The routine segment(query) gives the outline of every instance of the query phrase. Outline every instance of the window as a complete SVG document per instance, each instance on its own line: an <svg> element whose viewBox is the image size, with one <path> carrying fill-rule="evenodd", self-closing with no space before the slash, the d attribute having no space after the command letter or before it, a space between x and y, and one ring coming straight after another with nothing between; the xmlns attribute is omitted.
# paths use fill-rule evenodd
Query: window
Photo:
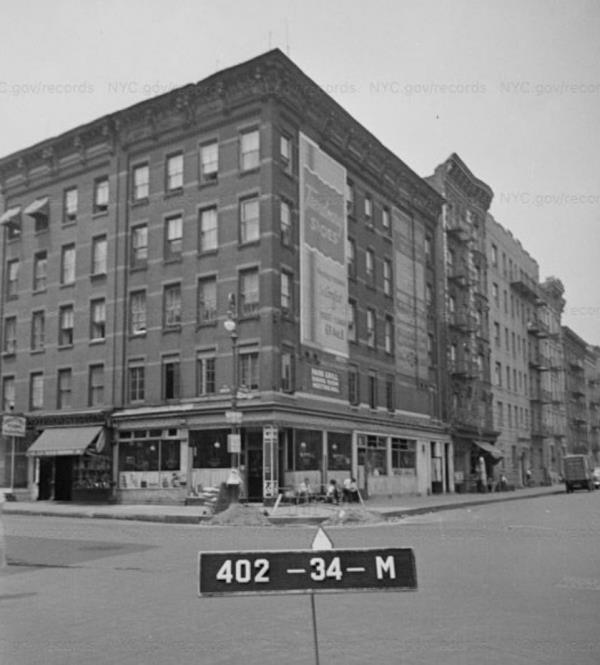
<svg viewBox="0 0 600 665"><path fill-rule="evenodd" d="M217 319L217 298L216 277L201 278L198 283L198 316L197 321L198 325L214 324Z"/></svg>
<svg viewBox="0 0 600 665"><path fill-rule="evenodd" d="M61 259L61 284L64 285L74 284L75 280L75 261L76 257L74 244L62 246Z"/></svg>
<svg viewBox="0 0 600 665"><path fill-rule="evenodd" d="M145 400L145 366L138 364L130 363L128 369L128 386L129 402L140 402Z"/></svg>
<svg viewBox="0 0 600 665"><path fill-rule="evenodd" d="M432 261L433 255L433 241L432 237L429 233L425 235L424 246L425 259L428 263Z"/></svg>
<svg viewBox="0 0 600 665"><path fill-rule="evenodd" d="M510 369L507 365L505 368L506 376L506 386L507 390L510 390L511 388L511 380Z"/></svg>
<svg viewBox="0 0 600 665"><path fill-rule="evenodd" d="M44 349L45 339L45 313L42 311L32 312L31 341L31 351L39 351Z"/></svg>
<svg viewBox="0 0 600 665"><path fill-rule="evenodd" d="M74 310L73 305L66 305L59 308L59 338L58 342L59 346L72 346L74 337Z"/></svg>
<svg viewBox="0 0 600 665"><path fill-rule="evenodd" d="M109 193L109 181L108 177L103 177L95 180L94 185L93 213L104 213L108 211Z"/></svg>
<svg viewBox="0 0 600 665"><path fill-rule="evenodd" d="M101 364L90 366L89 370L88 391L88 406L99 406L104 404L104 366Z"/></svg>
<svg viewBox="0 0 600 665"><path fill-rule="evenodd" d="M204 352L197 355L196 366L196 395L199 396L216 393L216 389L215 358L212 352L209 354Z"/></svg>
<svg viewBox="0 0 600 665"><path fill-rule="evenodd" d="M502 386L502 378L501 363L496 361L495 366L495 384L500 387Z"/></svg>
<svg viewBox="0 0 600 665"><path fill-rule="evenodd" d="M384 259L383 266L383 286L384 294L390 296L392 295L392 262L388 259Z"/></svg>
<svg viewBox="0 0 600 665"><path fill-rule="evenodd" d="M383 436L366 435L358 434L358 465L369 466L372 471L375 475L387 475L388 471L387 456L387 438Z"/></svg>
<svg viewBox="0 0 600 665"><path fill-rule="evenodd" d="M349 341L356 342L357 340L357 306L355 301L349 299L348 308L348 337Z"/></svg>
<svg viewBox="0 0 600 665"><path fill-rule="evenodd" d="M171 357L164 357L162 360L162 399L165 400L178 399L180 396L180 361L178 356L173 356Z"/></svg>
<svg viewBox="0 0 600 665"><path fill-rule="evenodd" d="M367 224L371 225L373 220L372 221L373 213L373 205L371 196L367 194L364 199L364 213L367 223Z"/></svg>
<svg viewBox="0 0 600 665"><path fill-rule="evenodd" d="M497 403L497 415L498 425L503 425L504 418L503 403L499 401Z"/></svg>
<svg viewBox="0 0 600 665"><path fill-rule="evenodd" d="M259 274L257 269L246 271L240 273L240 296L241 312L242 316L250 316L258 314L259 308Z"/></svg>
<svg viewBox="0 0 600 665"><path fill-rule="evenodd" d="M164 287L163 308L163 326L166 328L179 327L181 324L181 284L173 284Z"/></svg>
<svg viewBox="0 0 600 665"><path fill-rule="evenodd" d="M393 412L395 409L394 381L394 376L388 373L385 380L385 402L387 410Z"/></svg>
<svg viewBox="0 0 600 665"><path fill-rule="evenodd" d="M246 243L255 241L259 239L260 233L259 201L258 196L240 201L240 239L241 243Z"/></svg>
<svg viewBox="0 0 600 665"><path fill-rule="evenodd" d="M384 330L385 334L385 349L386 353L392 354L394 349L394 326L393 319L389 316L387 316L385 322L385 326Z"/></svg>
<svg viewBox="0 0 600 665"><path fill-rule="evenodd" d="M47 251L40 251L34 255L33 278L33 292L45 291L47 282Z"/></svg>
<svg viewBox="0 0 600 665"><path fill-rule="evenodd" d="M71 408L72 404L72 373L71 369L62 369L58 371L57 402L57 409Z"/></svg>
<svg viewBox="0 0 600 665"><path fill-rule="evenodd" d="M347 257L348 277L352 279L356 278L356 245L354 239L348 237L347 242Z"/></svg>
<svg viewBox="0 0 600 665"><path fill-rule="evenodd" d="M49 201L48 197L43 197L35 200L23 211L34 220L34 232L37 234L48 230L49 226Z"/></svg>
<svg viewBox="0 0 600 665"><path fill-rule="evenodd" d="M508 427L512 427L512 405L508 404L507 405L507 421Z"/></svg>
<svg viewBox="0 0 600 665"><path fill-rule="evenodd" d="M366 278L367 285L374 286L375 284L375 257L374 253L372 249L367 249L365 254L365 258Z"/></svg>
<svg viewBox="0 0 600 665"><path fill-rule="evenodd" d="M280 294L281 298L280 303L283 316L284 315L291 315L292 311L292 297L293 281L290 273L283 271L281 273L281 279L280 286L281 292Z"/></svg>
<svg viewBox="0 0 600 665"><path fill-rule="evenodd" d="M146 332L146 294L144 290L130 293L130 333L133 335L141 334Z"/></svg>
<svg viewBox="0 0 600 665"><path fill-rule="evenodd" d="M199 251L204 252L215 251L218 247L218 221L217 208L214 206L199 211Z"/></svg>
<svg viewBox="0 0 600 665"><path fill-rule="evenodd" d="M218 179L219 159L218 141L212 141L212 142L204 144L200 146L200 180L202 183L213 182Z"/></svg>
<svg viewBox="0 0 600 665"><path fill-rule="evenodd" d="M165 220L165 260L171 260L181 258L183 241L182 236L182 215L176 215Z"/></svg>
<svg viewBox="0 0 600 665"><path fill-rule="evenodd" d="M106 333L106 313L105 298L92 300L90 304L90 340L104 340Z"/></svg>
<svg viewBox="0 0 600 665"><path fill-rule="evenodd" d="M500 305L499 296L499 288L497 283L492 283L492 297L494 301L494 303L498 306Z"/></svg>
<svg viewBox="0 0 600 665"><path fill-rule="evenodd" d="M15 387L15 381L14 377L10 376L11 377L4 377L2 381L2 409L6 412L10 412L14 408L16 396Z"/></svg>
<svg viewBox="0 0 600 665"><path fill-rule="evenodd" d="M348 215L354 215L355 198L354 191L354 187L352 182L348 180L346 183L346 207Z"/></svg>
<svg viewBox="0 0 600 665"><path fill-rule="evenodd" d="M106 236L99 236L92 239L92 265L91 267L92 275L105 275L107 272L107 240Z"/></svg>
<svg viewBox="0 0 600 665"><path fill-rule="evenodd" d="M353 405L358 405L360 397L359 386L359 375L357 367L349 367L348 372L348 395L349 403Z"/></svg>
<svg viewBox="0 0 600 665"><path fill-rule="evenodd" d="M280 158L286 172L291 172L292 168L292 140L287 136L282 134L280 137Z"/></svg>
<svg viewBox="0 0 600 665"><path fill-rule="evenodd" d="M4 328L3 347L2 352L8 354L12 354L16 353L17 347L17 316L11 316L6 318L5 317Z"/></svg>
<svg viewBox="0 0 600 665"><path fill-rule="evenodd" d="M240 139L240 169L243 171L258 168L260 163L260 153L259 130L254 130L242 133Z"/></svg>
<svg viewBox="0 0 600 665"><path fill-rule="evenodd" d="M509 349L509 330L506 326L505 328L505 347L508 352Z"/></svg>
<svg viewBox="0 0 600 665"><path fill-rule="evenodd" d="M498 265L498 249L496 245L492 243L491 248L491 262L493 267L497 267Z"/></svg>
<svg viewBox="0 0 600 665"><path fill-rule="evenodd" d="M504 311L507 315L508 313L508 295L507 290L504 290L503 293Z"/></svg>
<svg viewBox="0 0 600 665"><path fill-rule="evenodd" d="M132 268L138 268L146 266L148 257L148 227L144 224L132 228L131 233L131 264Z"/></svg>
<svg viewBox="0 0 600 665"><path fill-rule="evenodd" d="M6 293L7 299L14 299L18 297L18 286L19 266L20 264L18 259L14 259L7 262L7 270Z"/></svg>
<svg viewBox="0 0 600 665"><path fill-rule="evenodd" d="M498 322L494 322L493 326L494 328L494 342L496 347L500 348L501 343L500 336L500 326Z"/></svg>
<svg viewBox="0 0 600 665"><path fill-rule="evenodd" d="M293 375L294 366L293 359L294 357L292 351L283 351L280 358L281 366L281 390L285 392L293 392L294 388L294 373Z"/></svg>
<svg viewBox="0 0 600 665"><path fill-rule="evenodd" d="M291 207L289 203L281 199L280 204L280 226L281 240L282 244L288 246L292 244L292 226Z"/></svg>
<svg viewBox="0 0 600 665"><path fill-rule="evenodd" d="M177 153L167 157L166 162L166 188L167 192L177 191L183 188L183 153Z"/></svg>
<svg viewBox="0 0 600 665"><path fill-rule="evenodd" d="M239 361L239 367L240 387L246 388L248 390L259 390L259 353L255 351L253 352L240 352Z"/></svg>
<svg viewBox="0 0 600 665"><path fill-rule="evenodd" d="M377 375L371 372L368 376L368 391L369 407L376 410L378 401L378 382Z"/></svg>
<svg viewBox="0 0 600 665"><path fill-rule="evenodd" d="M398 438L391 438L391 445L392 467L395 474L405 469L412 470L416 470L416 449L417 443L415 440L411 440Z"/></svg>
<svg viewBox="0 0 600 665"><path fill-rule="evenodd" d="M132 182L133 198L134 201L142 201L147 199L149 195L149 168L148 164L142 164L134 167L133 170L133 184Z"/></svg>
<svg viewBox="0 0 600 665"><path fill-rule="evenodd" d="M391 232L391 222L390 211L388 208L384 207L382 210L382 225L385 231L389 233Z"/></svg>
<svg viewBox="0 0 600 665"><path fill-rule="evenodd" d="M375 348L376 342L376 323L375 310L368 308L367 311L367 345L371 348Z"/></svg>
<svg viewBox="0 0 600 665"><path fill-rule="evenodd" d="M64 224L76 222L78 209L78 190L75 186L74 187L64 190L63 199L63 222Z"/></svg>
<svg viewBox="0 0 600 665"><path fill-rule="evenodd" d="M38 410L43 408L44 402L44 380L43 373L39 372L30 374L29 398L30 410Z"/></svg>

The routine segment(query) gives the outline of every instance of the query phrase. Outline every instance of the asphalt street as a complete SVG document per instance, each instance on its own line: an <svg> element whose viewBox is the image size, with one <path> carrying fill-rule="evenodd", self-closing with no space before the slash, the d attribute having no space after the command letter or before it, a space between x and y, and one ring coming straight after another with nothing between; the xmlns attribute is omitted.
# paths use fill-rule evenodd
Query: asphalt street
<svg viewBox="0 0 600 665"><path fill-rule="evenodd" d="M565 665L596 665L600 660L600 492L581 492L453 510L399 519L384 525L327 528L335 547L412 547L415 551L419 589L415 592L318 594L315 599L321 663L351 665L368 662L410 665ZM315 663L309 595L200 598L197 594L197 559L198 551L309 548L317 527L219 527L12 515L4 515L9 566L1 573L0 608L0 662L15 665L177 664L181 663L266 665Z"/></svg>

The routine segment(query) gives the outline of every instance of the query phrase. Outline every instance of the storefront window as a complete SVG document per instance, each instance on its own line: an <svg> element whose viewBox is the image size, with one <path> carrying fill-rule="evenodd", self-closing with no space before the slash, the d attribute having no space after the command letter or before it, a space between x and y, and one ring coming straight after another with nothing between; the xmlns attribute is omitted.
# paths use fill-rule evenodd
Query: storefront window
<svg viewBox="0 0 600 665"><path fill-rule="evenodd" d="M119 437L119 488L124 489L139 489L180 487L185 484L185 474L181 464L181 443L179 439L166 438L170 431L155 430L120 432Z"/></svg>
<svg viewBox="0 0 600 665"><path fill-rule="evenodd" d="M392 438L391 444L392 462L392 467L395 474L399 474L406 470L415 470L416 466L416 441L412 440L396 438Z"/></svg>
<svg viewBox="0 0 600 665"><path fill-rule="evenodd" d="M359 466L365 466L368 474L375 476L383 475L387 475L388 471L387 462L387 440L385 436L367 435L359 435L358 442L358 462Z"/></svg>
<svg viewBox="0 0 600 665"><path fill-rule="evenodd" d="M345 470L350 472L351 468L352 454L352 442L351 435L342 433L328 432L328 470Z"/></svg>
<svg viewBox="0 0 600 665"><path fill-rule="evenodd" d="M231 430L205 430L190 433L191 438L190 442L193 447L193 467L205 469L229 468L231 465L231 456L227 449L227 435Z"/></svg>
<svg viewBox="0 0 600 665"><path fill-rule="evenodd" d="M317 470L321 469L322 463L322 432L318 430L294 430L294 436L288 442L288 471L302 471Z"/></svg>
<svg viewBox="0 0 600 665"><path fill-rule="evenodd" d="M73 468L73 473L74 477L73 484L73 489L109 489L111 481L111 459L107 456L93 455L82 455L76 459Z"/></svg>

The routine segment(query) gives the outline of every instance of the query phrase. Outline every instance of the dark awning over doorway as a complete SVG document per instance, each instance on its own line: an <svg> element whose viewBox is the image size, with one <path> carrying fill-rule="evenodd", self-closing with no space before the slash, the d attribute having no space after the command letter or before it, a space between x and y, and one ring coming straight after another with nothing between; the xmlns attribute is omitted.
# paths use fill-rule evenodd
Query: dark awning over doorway
<svg viewBox="0 0 600 665"><path fill-rule="evenodd" d="M492 456L494 460L498 461L504 457L503 453L500 450L490 443L478 441L473 442L482 450L486 452Z"/></svg>
<svg viewBox="0 0 600 665"><path fill-rule="evenodd" d="M99 448L102 443L101 439L103 430L103 426L95 426L93 427L48 428L39 436L28 450L26 455L33 456L56 456L81 455L85 453L88 448L94 444Z"/></svg>

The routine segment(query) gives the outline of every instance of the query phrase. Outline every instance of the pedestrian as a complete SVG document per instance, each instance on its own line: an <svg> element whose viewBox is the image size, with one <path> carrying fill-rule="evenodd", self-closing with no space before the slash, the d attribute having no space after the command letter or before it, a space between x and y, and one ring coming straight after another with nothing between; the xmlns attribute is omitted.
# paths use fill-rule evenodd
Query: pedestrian
<svg viewBox="0 0 600 665"><path fill-rule="evenodd" d="M301 503L305 502L307 503L311 500L312 490L310 484L309 478L305 478L300 484L298 488L298 502Z"/></svg>
<svg viewBox="0 0 600 665"><path fill-rule="evenodd" d="M344 501L349 502L359 502L358 489L355 477L349 477L344 480L343 487L343 497Z"/></svg>
<svg viewBox="0 0 600 665"><path fill-rule="evenodd" d="M487 492L487 475L485 461L484 457L481 454L478 459L477 466L477 488L478 492L483 493Z"/></svg>
<svg viewBox="0 0 600 665"><path fill-rule="evenodd" d="M526 473L526 486L529 487L532 485L532 472L530 468L527 468Z"/></svg>

